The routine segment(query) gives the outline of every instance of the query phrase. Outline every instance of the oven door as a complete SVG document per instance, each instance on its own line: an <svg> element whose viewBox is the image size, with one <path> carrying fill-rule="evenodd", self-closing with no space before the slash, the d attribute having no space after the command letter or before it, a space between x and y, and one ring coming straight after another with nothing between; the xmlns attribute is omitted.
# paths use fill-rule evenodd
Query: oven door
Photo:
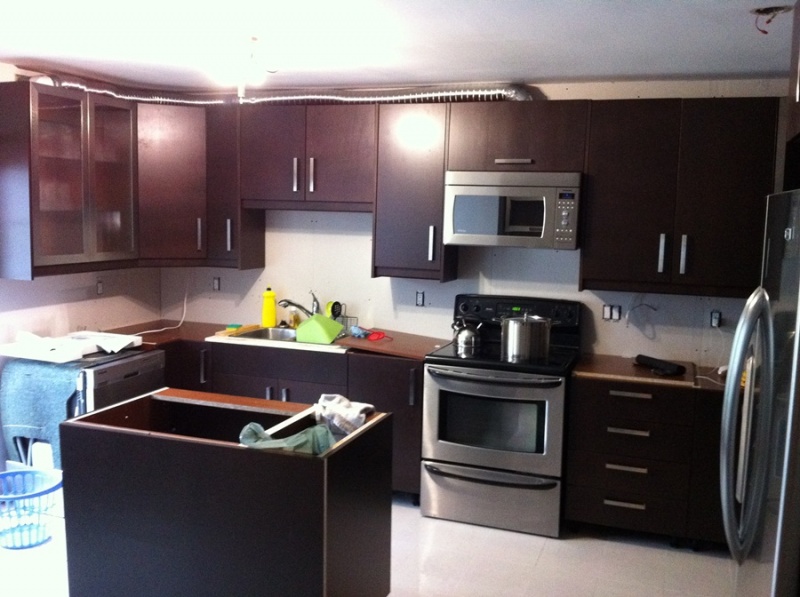
<svg viewBox="0 0 800 597"><path fill-rule="evenodd" d="M524 373L429 364L425 366L422 457L426 460L555 477L561 477L565 384L565 378Z"/></svg>

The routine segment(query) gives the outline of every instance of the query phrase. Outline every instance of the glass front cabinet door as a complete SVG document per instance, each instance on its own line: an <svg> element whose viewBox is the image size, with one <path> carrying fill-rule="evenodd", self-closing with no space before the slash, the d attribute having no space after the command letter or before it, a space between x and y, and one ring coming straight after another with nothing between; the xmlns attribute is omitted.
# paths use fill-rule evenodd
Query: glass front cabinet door
<svg viewBox="0 0 800 597"><path fill-rule="evenodd" d="M31 214L34 267L68 265L135 259L137 255L135 171L136 165L136 113L135 104L113 98L88 94L74 90L31 85Z"/></svg>

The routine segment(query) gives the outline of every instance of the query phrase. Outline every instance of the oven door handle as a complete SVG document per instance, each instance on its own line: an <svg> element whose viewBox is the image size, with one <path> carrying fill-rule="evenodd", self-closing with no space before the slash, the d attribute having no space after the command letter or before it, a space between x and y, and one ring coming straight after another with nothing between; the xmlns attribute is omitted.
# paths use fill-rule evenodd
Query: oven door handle
<svg viewBox="0 0 800 597"><path fill-rule="evenodd" d="M516 377L500 375L494 375L490 372L483 370L479 372L467 372L457 371L447 368L429 365L428 372L435 377L446 378L480 383L525 386L547 389L548 388L557 388L563 384L563 378L546 377L544 376L539 377L528 374L523 374L523 377Z"/></svg>
<svg viewBox="0 0 800 597"><path fill-rule="evenodd" d="M435 465L425 463L424 468L431 474L443 477L456 479L479 483L494 486L535 490L548 490L558 488L558 482L553 480L535 477L526 478L521 475L512 474L506 475L497 471L487 471L483 472L476 470L469 475L448 469L447 465ZM509 480L503 480L502 476L506 476Z"/></svg>

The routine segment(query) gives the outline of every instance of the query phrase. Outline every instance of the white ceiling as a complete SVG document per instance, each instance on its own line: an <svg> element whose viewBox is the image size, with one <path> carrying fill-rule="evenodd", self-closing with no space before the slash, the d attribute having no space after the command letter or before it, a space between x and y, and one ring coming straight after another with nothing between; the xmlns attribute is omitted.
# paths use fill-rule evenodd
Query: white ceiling
<svg viewBox="0 0 800 597"><path fill-rule="evenodd" d="M247 84L250 89L371 88L492 82L535 83L651 79L722 79L787 77L790 63L792 12L778 14L770 24L751 13L752 9L790 4L793 0L289 0L224 0L216 3L181 0L139 0L130 4L105 0L17 0L0 8L0 62L48 74L72 74L117 84L180 91L234 90L249 67L258 76Z"/></svg>

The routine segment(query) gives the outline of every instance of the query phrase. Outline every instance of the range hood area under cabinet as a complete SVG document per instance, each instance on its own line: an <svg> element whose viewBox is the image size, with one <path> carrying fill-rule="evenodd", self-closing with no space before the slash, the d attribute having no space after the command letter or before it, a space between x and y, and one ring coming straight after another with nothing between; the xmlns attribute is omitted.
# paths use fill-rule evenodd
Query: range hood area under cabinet
<svg viewBox="0 0 800 597"><path fill-rule="evenodd" d="M0 83L0 190L0 278L31 280L36 275L128 266L136 256L136 223L137 211L135 185L136 159L136 106L132 103L70 90L37 85L26 81Z"/></svg>

